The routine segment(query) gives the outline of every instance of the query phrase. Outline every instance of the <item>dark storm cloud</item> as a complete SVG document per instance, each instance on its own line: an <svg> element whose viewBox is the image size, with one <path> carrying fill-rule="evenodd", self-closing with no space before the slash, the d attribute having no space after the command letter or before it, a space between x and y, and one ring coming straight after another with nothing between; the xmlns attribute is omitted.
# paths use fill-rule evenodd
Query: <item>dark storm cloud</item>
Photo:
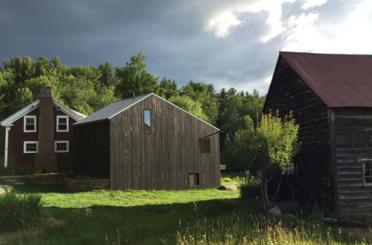
<svg viewBox="0 0 372 245"><path fill-rule="evenodd" d="M145 1L82 0L76 1L44 0L1 0L0 5L0 60L19 55L61 57L63 62L72 65L88 64L97 65L105 61L110 61L115 65L123 65L132 55L141 52L145 55L149 70L161 77L165 76L176 80L183 84L189 80L202 81L215 84L216 87L227 86L235 86L239 88L258 88L263 92L268 86L262 81L272 74L278 52L285 42L280 35L266 43L260 41L267 29L265 22L269 13L262 11L257 13L247 12L237 14L241 24L232 30L229 36L220 39L205 29L210 17L235 4L246 3L246 1L201 1L197 0L183 1L179 0ZM300 3L284 3L283 8L283 18L301 13ZM333 8L331 4L327 3L328 8Z"/></svg>

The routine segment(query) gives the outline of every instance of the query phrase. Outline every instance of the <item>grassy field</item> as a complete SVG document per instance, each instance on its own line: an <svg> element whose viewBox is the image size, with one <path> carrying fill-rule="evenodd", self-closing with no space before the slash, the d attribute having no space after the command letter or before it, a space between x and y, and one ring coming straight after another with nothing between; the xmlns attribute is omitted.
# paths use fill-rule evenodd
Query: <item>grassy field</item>
<svg viewBox="0 0 372 245"><path fill-rule="evenodd" d="M238 191L210 189L202 190L168 191L117 191L103 190L83 192L72 192L60 186L27 185L18 187L14 190L19 194L30 193L36 193L42 195L42 216L39 222L27 229L13 233L0 235L3 244L26 244L31 245L56 244L102 244L106 245L141 244L180 244L184 245L197 244L363 244L367 243L349 236L336 227L326 227L320 224L297 219L293 221L279 220L267 222L261 213L260 204L257 200L246 201L240 200ZM234 180L228 179L229 184L233 184Z"/></svg>
<svg viewBox="0 0 372 245"><path fill-rule="evenodd" d="M19 193L39 193L42 197L43 211L43 217L41 222L32 228L6 236L4 244L143 244L174 244L177 231L185 228L199 219L204 218L228 217L237 212L242 215L257 212L254 205L247 207L237 199L239 195L237 191L219 190L215 189L175 191L115 191L103 190L84 192L71 192L60 186L49 186L36 185L32 186L21 186L15 189Z"/></svg>

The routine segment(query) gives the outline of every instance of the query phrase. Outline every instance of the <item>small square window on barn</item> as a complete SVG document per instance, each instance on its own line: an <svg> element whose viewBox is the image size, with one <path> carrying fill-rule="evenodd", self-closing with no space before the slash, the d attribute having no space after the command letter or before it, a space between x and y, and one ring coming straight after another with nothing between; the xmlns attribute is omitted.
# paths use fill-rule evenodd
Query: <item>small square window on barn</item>
<svg viewBox="0 0 372 245"><path fill-rule="evenodd" d="M59 132L68 132L69 130L69 118L68 116L60 115L56 117L56 131Z"/></svg>
<svg viewBox="0 0 372 245"><path fill-rule="evenodd" d="M152 124L151 111L150 109L144 109L144 114L143 116L144 120L144 124L149 127L151 127Z"/></svg>
<svg viewBox="0 0 372 245"><path fill-rule="evenodd" d="M60 153L69 152L69 141L55 141L55 152Z"/></svg>
<svg viewBox="0 0 372 245"><path fill-rule="evenodd" d="M202 153L210 153L211 148L210 143L210 138L199 138L199 152Z"/></svg>
<svg viewBox="0 0 372 245"><path fill-rule="evenodd" d="M24 116L24 132L36 132L36 116L34 115L30 115L28 116Z"/></svg>
<svg viewBox="0 0 372 245"><path fill-rule="evenodd" d="M24 141L24 147L23 152L26 153L37 153L38 151L38 141Z"/></svg>
<svg viewBox="0 0 372 245"><path fill-rule="evenodd" d="M189 187L194 187L199 186L199 173L189 173L188 176L188 181Z"/></svg>
<svg viewBox="0 0 372 245"><path fill-rule="evenodd" d="M372 160L368 161L363 162L363 181L364 185L372 185Z"/></svg>

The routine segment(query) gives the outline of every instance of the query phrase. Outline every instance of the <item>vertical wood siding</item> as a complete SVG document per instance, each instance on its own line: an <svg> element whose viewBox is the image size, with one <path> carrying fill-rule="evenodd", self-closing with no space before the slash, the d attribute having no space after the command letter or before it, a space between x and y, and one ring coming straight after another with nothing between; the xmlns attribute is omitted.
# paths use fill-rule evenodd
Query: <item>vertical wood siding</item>
<svg viewBox="0 0 372 245"><path fill-rule="evenodd" d="M154 96L150 97L121 113L110 120L110 157L111 161L110 178L111 188L120 189L183 189L188 188L188 173L199 173L201 188L220 186L220 174L219 135L215 129L179 109L168 103ZM214 133L211 137L211 153L199 153L198 144L198 139ZM152 117L152 127L148 129L143 120L143 109L150 109Z"/></svg>
<svg viewBox="0 0 372 245"><path fill-rule="evenodd" d="M325 206L332 205L334 196L333 191L334 182L332 176L332 172L330 140L330 130L328 114L328 108L300 78L283 59L280 59L277 66L266 102L264 110L266 113L271 109L274 113L277 109L281 116L287 115L292 112L294 118L300 127L299 138L302 144L300 151L295 158L296 166L298 173L296 180L296 197L305 202L317 200L320 205Z"/></svg>
<svg viewBox="0 0 372 245"><path fill-rule="evenodd" d="M364 108L349 108L347 109L334 109L335 121L334 125L335 137L335 157L337 165L337 175L340 211L345 212L372 212L372 186L365 186L363 183L363 168L361 159L372 159L372 109Z"/></svg>

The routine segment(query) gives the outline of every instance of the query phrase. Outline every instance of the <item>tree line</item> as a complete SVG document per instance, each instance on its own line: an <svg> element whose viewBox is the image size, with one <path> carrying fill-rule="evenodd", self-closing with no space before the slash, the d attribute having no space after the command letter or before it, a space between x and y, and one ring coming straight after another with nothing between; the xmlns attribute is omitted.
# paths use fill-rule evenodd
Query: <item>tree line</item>
<svg viewBox="0 0 372 245"><path fill-rule="evenodd" d="M127 98L153 92L159 95L203 119L213 124L222 130L221 135L221 162L227 164L230 169L242 169L249 165L251 157L249 152L243 154L238 146L242 129L246 128L247 124L257 122L263 108L264 98L256 90L251 93L237 90L233 88L216 91L213 85L200 82L191 81L180 88L175 80L167 78L160 78L147 71L144 55L138 54L131 57L125 65L114 67L109 61L95 67L90 65L78 66L70 66L63 64L58 56L52 59L44 57L33 59L29 57L16 57L5 60L0 67L0 118L3 119L37 99L41 87L48 86L52 88L54 98L73 109L86 114L90 114L113 102Z"/></svg>

